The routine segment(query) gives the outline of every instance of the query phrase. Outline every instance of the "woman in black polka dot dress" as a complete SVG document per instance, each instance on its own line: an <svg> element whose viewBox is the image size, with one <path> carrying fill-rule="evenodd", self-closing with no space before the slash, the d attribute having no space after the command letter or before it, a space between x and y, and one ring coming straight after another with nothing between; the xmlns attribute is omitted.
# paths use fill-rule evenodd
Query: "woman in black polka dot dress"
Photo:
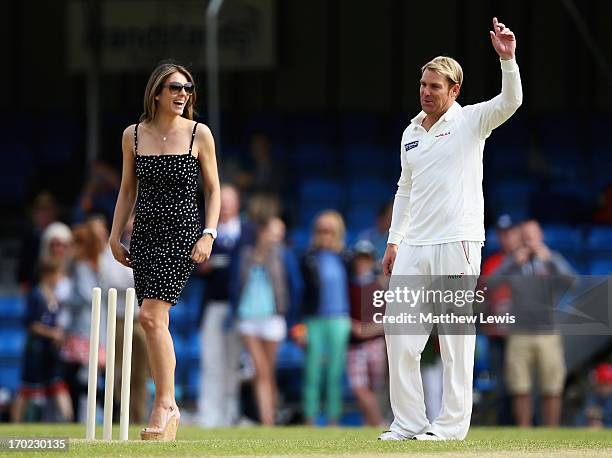
<svg viewBox="0 0 612 458"><path fill-rule="evenodd" d="M192 120L196 94L193 78L183 66L163 63L154 70L145 89L144 112L138 124L129 126L123 133L123 166L121 187L116 206L110 240L111 248L116 261L133 268L137 296L140 309L139 320L145 330L151 371L156 387L155 398L148 427L141 431L141 439L169 440L175 438L180 416L174 395L174 373L176 362L172 338L168 329L170 307L175 305L196 263L201 263L209 258L216 232L220 206L220 193L214 144L211 132L207 127ZM198 172L202 173L206 206L205 228L202 232L196 201ZM134 229L129 252L120 242L120 236L135 205L136 209Z"/></svg>

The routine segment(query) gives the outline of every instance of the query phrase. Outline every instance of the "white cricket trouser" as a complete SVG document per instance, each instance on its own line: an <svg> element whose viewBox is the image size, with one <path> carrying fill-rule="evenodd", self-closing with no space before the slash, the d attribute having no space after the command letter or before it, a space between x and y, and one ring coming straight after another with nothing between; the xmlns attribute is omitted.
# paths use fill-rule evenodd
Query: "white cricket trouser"
<svg viewBox="0 0 612 458"><path fill-rule="evenodd" d="M464 439L468 432L472 410L473 371L475 344L475 334L456 335L439 332L440 349L443 366L443 390L441 410L431 425L427 418L420 367L420 357L431 331L425 326L422 332L398 332L398 324L390 334L385 325L390 383L390 401L395 418L389 429L409 437L424 432L431 432L444 439ZM430 276L470 276L465 278L474 280L471 289L475 286L475 280L480 273L481 253L482 242L451 242L437 245L415 246L400 244L390 280L389 290L411 283L415 290ZM432 311L431 304L416 304L415 310ZM397 304L387 304L387 315L398 312Z"/></svg>

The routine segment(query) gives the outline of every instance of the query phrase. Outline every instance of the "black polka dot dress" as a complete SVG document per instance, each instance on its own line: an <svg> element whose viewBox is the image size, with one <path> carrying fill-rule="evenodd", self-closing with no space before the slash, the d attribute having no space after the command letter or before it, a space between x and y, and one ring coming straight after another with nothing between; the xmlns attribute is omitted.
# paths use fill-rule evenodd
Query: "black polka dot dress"
<svg viewBox="0 0 612 458"><path fill-rule="evenodd" d="M175 305L195 265L191 258L191 251L201 234L201 227L196 198L198 183L199 161L191 154L197 126L197 122L194 126L188 154L138 155L138 124L134 129L135 143L135 170L138 181L138 195L133 233L130 247L137 299L140 307L144 298L153 298L163 300Z"/></svg>

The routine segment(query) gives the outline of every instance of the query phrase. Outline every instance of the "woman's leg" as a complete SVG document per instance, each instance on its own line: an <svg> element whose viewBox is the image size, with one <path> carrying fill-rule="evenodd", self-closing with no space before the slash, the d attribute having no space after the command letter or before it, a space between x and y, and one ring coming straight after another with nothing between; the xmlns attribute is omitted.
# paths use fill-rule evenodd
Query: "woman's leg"
<svg viewBox="0 0 612 458"><path fill-rule="evenodd" d="M306 322L307 330L307 336L306 359L304 385L304 413L306 424L314 424L320 407L320 392L321 366L324 348L326 343L324 337L324 319L320 318L311 318Z"/></svg>
<svg viewBox="0 0 612 458"><path fill-rule="evenodd" d="M328 362L327 385L327 413L329 424L337 424L342 412L342 375L344 371L346 363L346 353L350 328L350 320L344 316L340 318L331 318L326 320L326 336L328 340Z"/></svg>
<svg viewBox="0 0 612 458"><path fill-rule="evenodd" d="M271 396L271 383L269 365L264 349L263 341L256 336L244 335L242 337L246 348L251 356L255 366L255 375L254 388L259 412L260 420L263 425L270 426L274 425L274 419L273 400Z"/></svg>
<svg viewBox="0 0 612 458"><path fill-rule="evenodd" d="M270 397L272 401L271 405L273 417L275 420L278 406L278 390L276 380L276 366L278 345L279 343L275 341L263 340L263 346L268 365L270 384Z"/></svg>
<svg viewBox="0 0 612 458"><path fill-rule="evenodd" d="M67 389L62 389L56 393L54 397L59 410L62 416L64 422L72 422L74 417L72 402L69 393Z"/></svg>
<svg viewBox="0 0 612 458"><path fill-rule="evenodd" d="M143 300L139 316L139 320L145 332L148 350L149 363L155 386L155 397L153 407L149 421L149 427L154 428L165 427L169 409L176 407L174 395L174 373L176 365L176 360L172 338L169 329L169 303L161 300L147 298Z"/></svg>

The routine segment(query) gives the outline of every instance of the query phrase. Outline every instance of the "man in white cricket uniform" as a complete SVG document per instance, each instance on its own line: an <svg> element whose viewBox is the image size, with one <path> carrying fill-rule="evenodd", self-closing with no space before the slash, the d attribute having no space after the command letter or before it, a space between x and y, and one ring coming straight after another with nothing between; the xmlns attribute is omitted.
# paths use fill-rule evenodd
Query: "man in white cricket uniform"
<svg viewBox="0 0 612 458"><path fill-rule="evenodd" d="M495 18L490 36L494 48L500 58L502 74L502 92L494 98L479 104L462 107L455 101L459 94L463 76L461 68L455 60L447 57L437 57L423 67L420 88L421 111L404 131L401 146L401 174L394 202L393 215L383 266L386 275L391 275L390 288L409 276L456 275L476 276L480 274L481 248L485 239L484 224L484 206L482 190L483 166L482 162L485 139L515 112L523 100L519 71L515 58L516 39L513 33ZM444 367L442 408L438 417L431 424L426 417L420 366L420 356L429 336L426 332L409 335L395 332L386 335L390 377L390 400L395 418L389 430L380 436L380 440L434 440L465 439L469 428L472 409L472 386L475 342L475 335L452 335L439 333L440 349Z"/></svg>

